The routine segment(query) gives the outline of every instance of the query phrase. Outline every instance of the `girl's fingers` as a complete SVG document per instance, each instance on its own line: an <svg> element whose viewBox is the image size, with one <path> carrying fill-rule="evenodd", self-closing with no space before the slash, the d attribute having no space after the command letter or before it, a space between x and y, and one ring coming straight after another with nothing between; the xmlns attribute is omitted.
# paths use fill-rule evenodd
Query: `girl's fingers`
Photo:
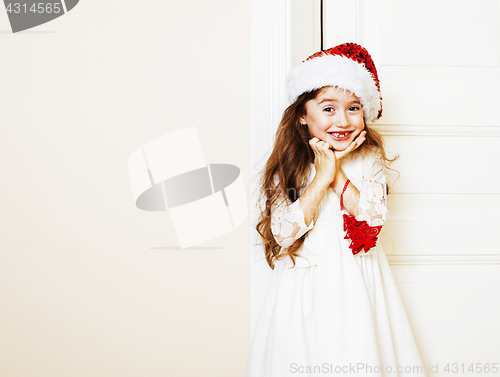
<svg viewBox="0 0 500 377"><path fill-rule="evenodd" d="M329 146L329 144L325 142L321 142L320 147L320 149L323 155L326 156L328 152Z"/></svg>
<svg viewBox="0 0 500 377"><path fill-rule="evenodd" d="M361 145L365 140L366 131L362 131L356 138L356 139L352 141L350 145L344 150L340 152L335 152L338 159L343 157Z"/></svg>
<svg viewBox="0 0 500 377"><path fill-rule="evenodd" d="M351 145L345 150L351 151L355 149L361 145L365 140L366 131L362 131L352 142Z"/></svg>
<svg viewBox="0 0 500 377"><path fill-rule="evenodd" d="M314 153L317 154L319 153L317 147L317 143L318 139L316 138L312 138L309 142L310 145Z"/></svg>
<svg viewBox="0 0 500 377"><path fill-rule="evenodd" d="M328 153L328 149L331 148L329 144L315 137L309 141L309 143L315 154L318 154L326 157Z"/></svg>
<svg viewBox="0 0 500 377"><path fill-rule="evenodd" d="M350 146L343 151L344 153L344 155L352 151L357 147L357 143L356 142L352 142Z"/></svg>
<svg viewBox="0 0 500 377"><path fill-rule="evenodd" d="M365 140L366 131L362 131L354 141L355 141L357 146L361 145Z"/></svg>

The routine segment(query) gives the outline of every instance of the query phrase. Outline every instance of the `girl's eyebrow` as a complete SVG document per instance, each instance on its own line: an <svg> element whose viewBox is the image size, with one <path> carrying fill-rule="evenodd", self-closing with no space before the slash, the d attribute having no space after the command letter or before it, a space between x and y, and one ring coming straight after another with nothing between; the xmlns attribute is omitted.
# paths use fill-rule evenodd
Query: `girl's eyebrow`
<svg viewBox="0 0 500 377"><path fill-rule="evenodd" d="M321 104L321 103L329 101L334 102L339 102L335 99L331 98L325 98L318 103Z"/></svg>
<svg viewBox="0 0 500 377"><path fill-rule="evenodd" d="M337 102L339 101L333 98L325 98L321 100L318 104L323 104L321 103L326 102L330 101L333 102ZM360 104L360 101L358 100L354 100L349 102L351 104L353 103Z"/></svg>

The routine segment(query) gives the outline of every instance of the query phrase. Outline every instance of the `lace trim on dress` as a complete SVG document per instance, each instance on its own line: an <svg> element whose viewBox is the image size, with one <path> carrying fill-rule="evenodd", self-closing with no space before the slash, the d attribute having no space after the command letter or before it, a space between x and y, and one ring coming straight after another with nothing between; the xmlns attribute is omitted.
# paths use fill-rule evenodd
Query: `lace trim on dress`
<svg viewBox="0 0 500 377"><path fill-rule="evenodd" d="M365 220L371 226L383 226L388 217L387 201L386 180L384 172L384 166L382 156L378 154L375 158L364 172L359 191L360 192L359 213L357 220Z"/></svg>
<svg viewBox="0 0 500 377"><path fill-rule="evenodd" d="M292 246L295 241L301 237L308 231L314 227L314 223L312 220L308 227L305 225L304 214L300 207L299 202L300 198L293 203L288 198L284 199L281 195L277 200L278 204L271 207L271 229L277 243L281 246L285 248Z"/></svg>

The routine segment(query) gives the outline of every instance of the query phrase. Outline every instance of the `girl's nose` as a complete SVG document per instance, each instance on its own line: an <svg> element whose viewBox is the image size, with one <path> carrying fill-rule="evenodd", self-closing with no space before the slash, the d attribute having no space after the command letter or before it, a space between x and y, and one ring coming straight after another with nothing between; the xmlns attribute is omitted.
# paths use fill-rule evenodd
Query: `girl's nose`
<svg viewBox="0 0 500 377"><path fill-rule="evenodd" d="M349 118L348 118L346 113L341 111L342 112L338 112L337 125L339 127L340 127L344 128L349 126L350 124Z"/></svg>

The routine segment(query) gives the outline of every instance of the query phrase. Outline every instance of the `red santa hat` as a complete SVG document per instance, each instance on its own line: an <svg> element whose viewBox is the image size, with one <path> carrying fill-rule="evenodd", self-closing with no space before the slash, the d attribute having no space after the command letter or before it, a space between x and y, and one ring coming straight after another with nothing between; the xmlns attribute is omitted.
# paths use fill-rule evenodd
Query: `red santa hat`
<svg viewBox="0 0 500 377"><path fill-rule="evenodd" d="M366 121L370 122L381 117L382 113L382 100L378 75L373 60L366 49L356 43L345 43L335 47L313 54L299 65L291 70L287 80L287 92L290 103L294 103L301 94L327 86L334 86L340 89L347 90L354 94L362 104Z"/></svg>

